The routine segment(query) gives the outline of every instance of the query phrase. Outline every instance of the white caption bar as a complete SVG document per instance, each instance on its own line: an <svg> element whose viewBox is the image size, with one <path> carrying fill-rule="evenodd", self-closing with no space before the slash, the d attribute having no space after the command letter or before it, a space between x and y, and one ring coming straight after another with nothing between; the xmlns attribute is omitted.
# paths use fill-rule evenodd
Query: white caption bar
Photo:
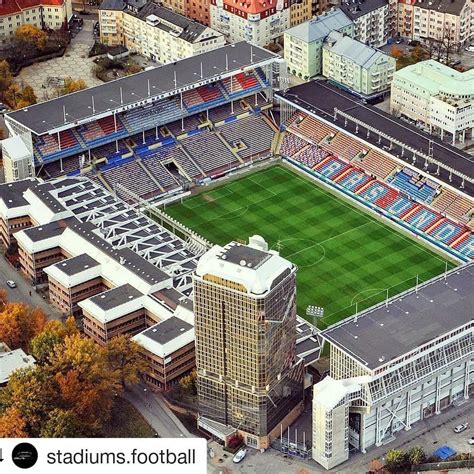
<svg viewBox="0 0 474 474"><path fill-rule="evenodd" d="M0 439L0 472L11 474L19 473L36 474L102 474L106 472L117 474L146 474L150 473L171 474L206 474L207 451L206 440L202 438L156 439L122 439L88 438L66 439Z"/></svg>

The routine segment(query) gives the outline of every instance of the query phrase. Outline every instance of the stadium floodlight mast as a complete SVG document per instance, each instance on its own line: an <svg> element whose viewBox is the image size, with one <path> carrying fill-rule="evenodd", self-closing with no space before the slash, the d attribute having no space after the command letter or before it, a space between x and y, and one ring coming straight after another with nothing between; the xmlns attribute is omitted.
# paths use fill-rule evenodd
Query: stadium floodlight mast
<svg viewBox="0 0 474 474"><path fill-rule="evenodd" d="M313 324L315 326L317 326L316 321L319 317L319 319L323 317L324 315L324 307L317 306L313 305L308 305L306 309L306 314L307 316L312 318Z"/></svg>

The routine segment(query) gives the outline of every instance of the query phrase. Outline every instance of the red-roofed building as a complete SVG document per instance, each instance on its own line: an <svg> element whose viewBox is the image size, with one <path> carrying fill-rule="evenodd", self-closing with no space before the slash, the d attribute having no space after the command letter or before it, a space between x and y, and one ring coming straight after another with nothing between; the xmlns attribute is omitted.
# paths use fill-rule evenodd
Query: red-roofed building
<svg viewBox="0 0 474 474"><path fill-rule="evenodd" d="M281 36L290 26L290 0L210 0L210 15L211 27L225 34L230 42L245 40L260 46L266 45Z"/></svg>
<svg viewBox="0 0 474 474"><path fill-rule="evenodd" d="M0 0L0 46L6 44L10 41L18 27L26 24L30 24L42 29L59 29L72 17L72 5L71 0Z"/></svg>

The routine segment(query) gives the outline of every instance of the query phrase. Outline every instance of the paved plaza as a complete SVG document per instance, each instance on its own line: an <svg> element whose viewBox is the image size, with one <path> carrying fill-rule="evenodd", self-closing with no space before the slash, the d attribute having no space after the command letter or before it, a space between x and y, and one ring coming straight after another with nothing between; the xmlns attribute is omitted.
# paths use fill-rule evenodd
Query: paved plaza
<svg viewBox="0 0 474 474"><path fill-rule="evenodd" d="M95 77L93 70L94 65L93 58L88 58L88 53L94 42L93 33L94 20L90 19L85 19L82 30L72 40L64 56L39 63L33 65L22 69L17 79L19 82L23 81L32 86L39 101L43 101L55 97L55 88L57 84L66 78L70 77L74 79L83 79L89 88L90 87L103 83Z"/></svg>

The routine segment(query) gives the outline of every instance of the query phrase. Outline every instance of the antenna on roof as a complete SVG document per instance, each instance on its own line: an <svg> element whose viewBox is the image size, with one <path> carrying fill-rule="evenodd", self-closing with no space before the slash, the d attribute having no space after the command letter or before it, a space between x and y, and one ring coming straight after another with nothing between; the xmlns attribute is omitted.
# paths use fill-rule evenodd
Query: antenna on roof
<svg viewBox="0 0 474 474"><path fill-rule="evenodd" d="M203 64L201 60L200 67L200 71L201 79L203 79Z"/></svg>
<svg viewBox="0 0 474 474"><path fill-rule="evenodd" d="M64 123L68 122L67 121L66 116L66 110L65 105L63 105L63 109Z"/></svg>
<svg viewBox="0 0 474 474"><path fill-rule="evenodd" d="M94 96L91 96L92 100L92 110L95 115L95 107Z"/></svg>
<svg viewBox="0 0 474 474"><path fill-rule="evenodd" d="M122 106L123 104L123 91L121 86L120 88L120 102Z"/></svg>
<svg viewBox="0 0 474 474"><path fill-rule="evenodd" d="M444 279L446 282L447 277L448 267L448 261L446 261L445 264L445 270Z"/></svg>
<svg viewBox="0 0 474 474"><path fill-rule="evenodd" d="M416 276L415 294L417 295L418 293L419 277L418 273Z"/></svg>
<svg viewBox="0 0 474 474"><path fill-rule="evenodd" d="M149 98L151 93L150 90L150 81L148 78L147 83L148 92L148 96Z"/></svg>
<svg viewBox="0 0 474 474"><path fill-rule="evenodd" d="M253 60L253 47L251 44L250 49L250 61L252 64Z"/></svg>
<svg viewBox="0 0 474 474"><path fill-rule="evenodd" d="M177 87L177 79L176 70L174 70L174 80L175 90Z"/></svg>
<svg viewBox="0 0 474 474"><path fill-rule="evenodd" d="M225 56L226 64L226 71L228 71L228 57L227 52Z"/></svg>
<svg viewBox="0 0 474 474"><path fill-rule="evenodd" d="M355 304L356 308L354 322L357 323L358 315L358 303L356 300Z"/></svg>

